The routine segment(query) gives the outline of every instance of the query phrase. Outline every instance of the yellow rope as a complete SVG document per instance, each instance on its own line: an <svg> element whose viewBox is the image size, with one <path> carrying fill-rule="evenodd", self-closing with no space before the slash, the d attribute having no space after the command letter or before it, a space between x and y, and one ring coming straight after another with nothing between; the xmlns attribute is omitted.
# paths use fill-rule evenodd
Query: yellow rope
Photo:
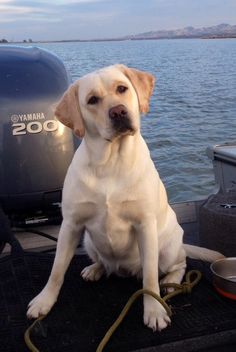
<svg viewBox="0 0 236 352"><path fill-rule="evenodd" d="M36 324L37 324L47 316L43 315L41 316L32 323L25 332L24 337L25 342L30 351L35 352L40 352L31 341L30 336L30 334Z"/></svg>
<svg viewBox="0 0 236 352"><path fill-rule="evenodd" d="M146 289L141 289L137 291L131 296L120 314L116 320L106 333L99 345L96 352L102 352L104 348L107 344L115 331L119 326L127 314L132 305L140 295L146 294L150 295L160 302L166 310L168 315L171 316L172 312L166 301L175 296L182 293L182 294L191 293L192 288L200 281L202 274L197 270L192 270L187 273L185 277L185 281L181 284L171 283L161 285L161 288L174 288L174 291L166 295L162 298L156 293ZM31 341L30 334L35 325L40 321L46 317L42 316L35 320L34 322L26 331L24 336L25 342L27 346L31 352L40 352L34 345ZM193 280L190 280L195 276L197 277Z"/></svg>
<svg viewBox="0 0 236 352"><path fill-rule="evenodd" d="M199 282L202 276L200 272L196 270L192 270L187 273L185 279L186 281L181 284L171 283L161 285L161 288L174 288L175 290L166 295L162 298L154 292L144 289L139 290L134 293L130 298L117 319L109 329L100 343L96 351L97 352L102 352L104 348L107 344L113 334L118 327L121 323L128 312L131 306L140 295L144 294L148 294L152 296L160 302L166 310L168 315L171 316L172 313L170 308L167 304L166 301L175 296L181 293L191 293L192 288ZM191 278L194 274L197 277L191 282Z"/></svg>

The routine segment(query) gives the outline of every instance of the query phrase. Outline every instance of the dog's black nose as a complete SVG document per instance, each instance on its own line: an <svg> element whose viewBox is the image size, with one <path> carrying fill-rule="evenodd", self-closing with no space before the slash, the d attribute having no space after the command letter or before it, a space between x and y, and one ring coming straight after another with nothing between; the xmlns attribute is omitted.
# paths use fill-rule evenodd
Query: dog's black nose
<svg viewBox="0 0 236 352"><path fill-rule="evenodd" d="M118 134L123 134L129 132L130 134L134 132L132 125L129 114L127 108L123 105L121 104L111 108L109 111L109 117L111 121L111 124L117 135Z"/></svg>
<svg viewBox="0 0 236 352"><path fill-rule="evenodd" d="M111 120L123 118L127 118L128 114L128 112L125 106L121 104L119 105L118 105L114 107L112 107L109 111L109 116Z"/></svg>

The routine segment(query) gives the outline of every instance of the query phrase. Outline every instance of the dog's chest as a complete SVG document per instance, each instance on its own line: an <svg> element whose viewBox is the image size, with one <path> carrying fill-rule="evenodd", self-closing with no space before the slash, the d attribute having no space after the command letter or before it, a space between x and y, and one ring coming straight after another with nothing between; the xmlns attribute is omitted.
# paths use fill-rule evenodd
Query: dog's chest
<svg viewBox="0 0 236 352"><path fill-rule="evenodd" d="M112 180L105 183L105 184L97 185L96 189L90 192L88 205L91 211L85 223L85 226L97 248L99 247L99 251L107 254L108 255L120 255L128 250L133 244L133 240L135 220L135 207L136 209L134 198L128 191L124 193L124 186L120 183Z"/></svg>
<svg viewBox="0 0 236 352"><path fill-rule="evenodd" d="M123 232L127 231L132 223L132 217L130 211L132 208L132 201L130 201L124 196L116 192L107 194L103 194L99 191L99 195L95 195L93 201L93 210L90 215L88 219L87 223L92 224L96 224L97 228L99 228L107 233L113 232Z"/></svg>
<svg viewBox="0 0 236 352"><path fill-rule="evenodd" d="M124 218L122 211L122 205L108 200L101 203L95 205L95 211L91 217L87 220L85 226L89 233L96 247L104 256L108 257L113 256L119 256L123 253L127 251L131 244L132 240L131 233L132 235L132 222Z"/></svg>

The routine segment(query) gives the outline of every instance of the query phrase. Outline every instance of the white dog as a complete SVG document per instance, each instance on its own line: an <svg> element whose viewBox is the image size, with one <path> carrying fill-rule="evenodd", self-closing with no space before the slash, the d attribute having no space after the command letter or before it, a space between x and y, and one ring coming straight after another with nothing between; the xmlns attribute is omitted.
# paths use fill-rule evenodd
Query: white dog
<svg viewBox="0 0 236 352"><path fill-rule="evenodd" d="M166 274L161 281L181 283L186 267L186 255L210 261L223 257L219 253L197 247L182 245L183 230L179 225L174 212L168 203L165 189L151 158L147 146L140 133L140 113L147 113L149 109L149 101L154 85L154 77L150 74L120 65L114 65L84 76L72 85L64 95L58 105L55 114L62 123L73 129L75 133L83 139L68 170L64 184L62 206L63 220L59 235L55 259L50 277L44 289L30 302L27 314L32 319L47 314L56 301L63 282L64 275L73 256L82 234L85 230L84 244L93 264L85 268L81 274L84 279L90 281L99 280L103 274L117 273L119 275L140 275L143 279L143 287L159 293L159 274ZM144 294L144 323L154 330L162 330L169 324L170 320L163 306L152 297Z"/></svg>

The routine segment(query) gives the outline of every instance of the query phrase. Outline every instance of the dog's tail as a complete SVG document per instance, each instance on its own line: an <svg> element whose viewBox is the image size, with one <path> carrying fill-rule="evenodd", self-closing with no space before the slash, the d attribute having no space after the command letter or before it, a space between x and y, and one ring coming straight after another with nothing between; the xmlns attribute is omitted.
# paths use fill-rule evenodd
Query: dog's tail
<svg viewBox="0 0 236 352"><path fill-rule="evenodd" d="M224 257L224 255L216 251L201 247L185 244L183 246L185 250L187 256L193 259L198 259L212 263L213 262L219 259L225 258Z"/></svg>

